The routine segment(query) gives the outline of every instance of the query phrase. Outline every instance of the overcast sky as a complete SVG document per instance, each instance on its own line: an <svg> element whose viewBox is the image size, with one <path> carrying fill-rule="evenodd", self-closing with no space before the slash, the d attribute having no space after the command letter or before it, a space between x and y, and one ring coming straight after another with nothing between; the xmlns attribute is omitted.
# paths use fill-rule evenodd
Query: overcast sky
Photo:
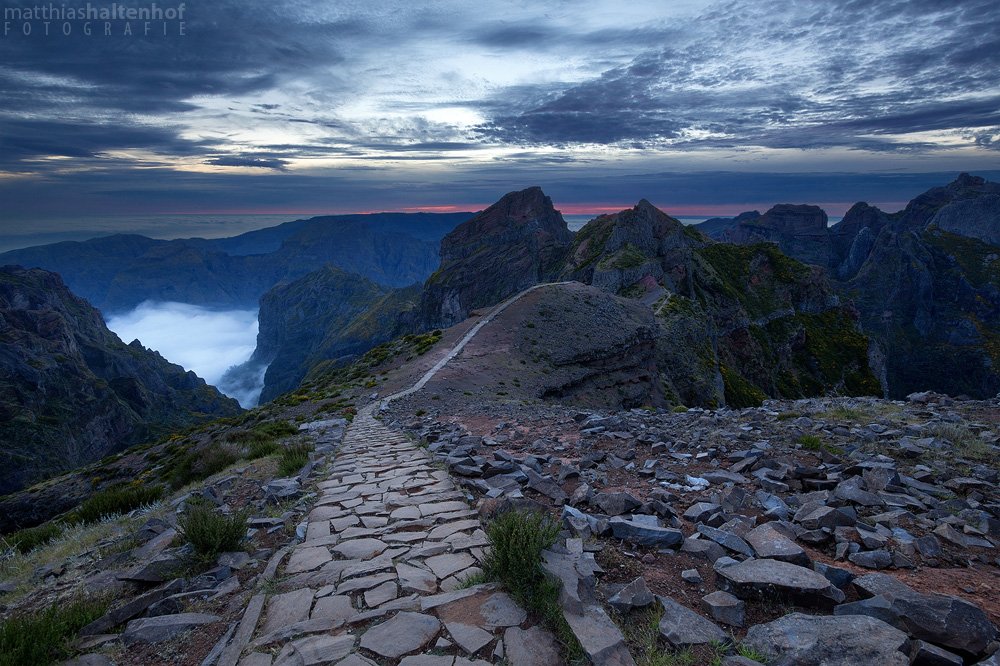
<svg viewBox="0 0 1000 666"><path fill-rule="evenodd" d="M776 0L711 2L695 0L438 1L188 0L183 21L152 21L148 36L142 21L112 21L110 37L99 20L85 36L83 23L52 21L46 37L41 22L5 18L0 44L0 221L0 234L34 217L127 213L323 213L432 207L478 208L512 189L541 184L565 212L586 212L648 198L673 213L726 212L783 201L825 204L834 214L855 199L893 205L965 171L1000 177L1000 4L995 0ZM5 8L33 8L33 3L5 0ZM180 3L158 0L160 8L180 8Z"/></svg>

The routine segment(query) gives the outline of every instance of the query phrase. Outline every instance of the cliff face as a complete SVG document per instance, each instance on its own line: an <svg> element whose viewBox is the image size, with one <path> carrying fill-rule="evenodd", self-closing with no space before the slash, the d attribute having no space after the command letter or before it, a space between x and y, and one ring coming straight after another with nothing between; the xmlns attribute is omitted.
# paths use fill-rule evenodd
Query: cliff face
<svg viewBox="0 0 1000 666"><path fill-rule="evenodd" d="M856 312L842 304L819 268L809 267L784 255L773 244L736 245L716 242L642 201L633 209L595 219L578 233L562 270L562 276L587 282L607 291L637 298L651 306L659 324L657 363L666 400L691 405L756 405L766 396L801 397L834 391L849 394L882 394L881 367L867 337L858 331ZM790 229L791 223L773 224L775 229ZM810 230L821 218L815 215Z"/></svg>
<svg viewBox="0 0 1000 666"><path fill-rule="evenodd" d="M856 301L865 329L889 351L886 361L891 394L896 398L918 390L934 390L955 395L963 394L984 398L1000 392L1000 353L996 344L1000 327L1000 249L995 243L1000 223L1000 185L964 174L949 185L932 189L913 200L900 213L888 214L861 203L855 206L833 232L851 240L849 251L835 271L848 295ZM850 222L848 230L837 229Z"/></svg>
<svg viewBox="0 0 1000 666"><path fill-rule="evenodd" d="M552 201L537 186L507 194L496 203L455 229L441 240L441 265L425 284L420 309L421 321L425 328L449 326L462 321L476 308L493 305L534 284L549 280L573 237L560 213L553 208Z"/></svg>
<svg viewBox="0 0 1000 666"><path fill-rule="evenodd" d="M825 212L816 206L804 205L779 204L767 211L763 216L743 220L721 234L719 240L730 243L741 244L749 244L761 242L771 242L777 244L784 253L806 263L824 266L830 263L830 239L827 227L828 218Z"/></svg>
<svg viewBox="0 0 1000 666"><path fill-rule="evenodd" d="M253 373L266 366L261 402L266 401L295 388L313 366L323 361L343 363L392 338L409 331L412 311L419 300L419 287L394 290L379 285L361 276L328 266L289 283L280 284L267 292L260 301L259 328L256 350L244 368L234 371Z"/></svg>
<svg viewBox="0 0 1000 666"><path fill-rule="evenodd" d="M141 346L137 340L127 345L107 329L99 312L69 291L57 274L11 266L0 268L0 474L0 495L55 474L82 465L147 439L210 418L238 413L239 405L206 384L202 379Z"/></svg>

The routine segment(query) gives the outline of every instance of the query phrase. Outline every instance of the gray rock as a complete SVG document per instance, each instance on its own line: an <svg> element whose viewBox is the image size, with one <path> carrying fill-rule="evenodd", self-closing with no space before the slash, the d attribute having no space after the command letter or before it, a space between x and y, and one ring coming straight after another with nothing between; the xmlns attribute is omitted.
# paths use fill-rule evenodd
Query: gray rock
<svg viewBox="0 0 1000 666"><path fill-rule="evenodd" d="M697 569L689 569L681 572L681 576L684 581L689 583L696 584L700 584L704 581L702 577Z"/></svg>
<svg viewBox="0 0 1000 666"><path fill-rule="evenodd" d="M714 567L718 577L719 586L740 598L755 598L762 594L773 594L789 598L802 604L815 605L830 605L842 602L845 597L844 593L833 585L828 579L812 570L792 564L775 560L759 559L721 566L722 560L718 561Z"/></svg>
<svg viewBox="0 0 1000 666"><path fill-rule="evenodd" d="M684 534L678 529L648 526L616 516L609 521L614 537L635 544L654 547L678 547L684 540Z"/></svg>
<svg viewBox="0 0 1000 666"><path fill-rule="evenodd" d="M506 662L512 666L549 666L560 663L561 659L559 647L551 633L540 627L536 626L525 630L515 627L511 627L506 630L503 637L503 642Z"/></svg>
<svg viewBox="0 0 1000 666"><path fill-rule="evenodd" d="M884 666L909 666L908 650L909 640L904 633L877 619L861 616L837 617L808 615L793 613L772 622L751 627L743 643L766 656L770 666L858 666L864 664Z"/></svg>
<svg viewBox="0 0 1000 666"><path fill-rule="evenodd" d="M637 577L610 598L608 599L608 603L618 611L624 613L636 608L640 608L648 606L654 602L654 598L645 581L642 577Z"/></svg>
<svg viewBox="0 0 1000 666"><path fill-rule="evenodd" d="M599 508L601 512L609 516L617 516L631 512L639 508L643 504L631 494L624 492L616 493L596 493L590 502Z"/></svg>
<svg viewBox="0 0 1000 666"><path fill-rule="evenodd" d="M962 666L964 663L964 659L958 655L921 640L915 640L912 645L910 654L911 660L911 666Z"/></svg>
<svg viewBox="0 0 1000 666"><path fill-rule="evenodd" d="M832 507L822 506L810 512L799 520L800 524L805 528L810 530L824 528L832 529L839 526L853 526L857 521L844 511Z"/></svg>
<svg viewBox="0 0 1000 666"><path fill-rule="evenodd" d="M890 624L908 633L913 638L923 640L959 653L979 657L984 656L987 649L997 637L997 631L983 611L976 606L962 599L948 595L918 593L902 583L885 574L871 574L855 580L854 584L860 595L875 595L868 599L838 607L834 612L839 615L860 614L879 617Z"/></svg>
<svg viewBox="0 0 1000 666"><path fill-rule="evenodd" d="M182 614L160 616L133 620L127 624L122 638L126 645L159 643L173 638L196 627L217 622L221 620L220 616L198 613L180 613Z"/></svg>
<svg viewBox="0 0 1000 666"><path fill-rule="evenodd" d="M300 493L300 482L295 478L273 479L264 486L265 495L267 500L274 503L278 503L296 496Z"/></svg>
<svg viewBox="0 0 1000 666"><path fill-rule="evenodd" d="M865 568L874 569L885 569L892 565L893 561L892 555L886 550L881 549L872 551L863 551L849 555L848 558L852 563Z"/></svg>
<svg viewBox="0 0 1000 666"><path fill-rule="evenodd" d="M435 638L440 630L440 621L433 616L412 612L401 612L389 620L370 628L362 637L359 646L389 659L397 659L404 655L423 648Z"/></svg>
<svg viewBox="0 0 1000 666"><path fill-rule="evenodd" d="M741 627L745 626L745 603L729 593L722 591L717 591L702 597L701 606L715 621L732 626Z"/></svg>
<svg viewBox="0 0 1000 666"><path fill-rule="evenodd" d="M680 649L690 646L716 642L724 642L727 638L727 634L711 621L668 597L658 597L664 611L659 624L660 635L674 647Z"/></svg>
<svg viewBox="0 0 1000 666"><path fill-rule="evenodd" d="M721 507L719 504L707 502L697 502L689 507L683 514L684 518L694 523L704 522L713 514L720 511Z"/></svg>
<svg viewBox="0 0 1000 666"><path fill-rule="evenodd" d="M751 530L744 537L759 558L779 560L802 566L810 566L810 561L804 550L783 533L769 523L765 523Z"/></svg>
<svg viewBox="0 0 1000 666"><path fill-rule="evenodd" d="M719 529L705 525L699 525L697 528L698 532L727 549L731 551L736 552L748 557L754 557L754 551L747 542L735 534Z"/></svg>

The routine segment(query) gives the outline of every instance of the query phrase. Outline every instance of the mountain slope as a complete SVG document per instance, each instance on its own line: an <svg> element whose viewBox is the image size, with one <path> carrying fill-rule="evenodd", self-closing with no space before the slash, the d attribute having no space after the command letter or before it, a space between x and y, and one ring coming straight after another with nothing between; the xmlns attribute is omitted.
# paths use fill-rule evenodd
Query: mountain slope
<svg viewBox="0 0 1000 666"><path fill-rule="evenodd" d="M279 284L267 292L260 301L259 330L255 352L244 365L229 372L226 377L231 381L237 377L258 375L265 366L260 402L265 402L294 389L314 366L321 363L345 363L381 343L410 331L413 327L411 314L419 302L420 290L416 284L407 289L389 289L361 276L328 266L292 282Z"/></svg>
<svg viewBox="0 0 1000 666"><path fill-rule="evenodd" d="M776 246L767 243L743 246L714 242L642 200L635 208L597 218L578 232L562 271L563 278L581 280L610 292L638 298L651 305L661 325L657 364L667 400L690 405L717 405L744 406L758 403L765 397L801 397L834 391L849 394L882 394L878 353L869 358L869 341L858 329L855 312L843 305L820 271L785 256Z"/></svg>
<svg viewBox="0 0 1000 666"><path fill-rule="evenodd" d="M82 299L73 295L57 275L41 270L9 266L0 268L0 438L0 495L58 472L74 468L154 436L216 416L239 413L239 405L206 384L202 379L141 346L138 341L126 345L106 327L99 312Z"/></svg>

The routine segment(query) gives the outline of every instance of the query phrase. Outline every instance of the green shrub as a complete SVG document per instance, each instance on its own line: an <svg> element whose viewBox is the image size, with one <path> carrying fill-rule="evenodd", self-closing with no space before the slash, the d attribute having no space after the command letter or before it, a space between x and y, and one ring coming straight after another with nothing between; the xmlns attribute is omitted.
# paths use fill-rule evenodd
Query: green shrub
<svg viewBox="0 0 1000 666"><path fill-rule="evenodd" d="M163 494L163 488L159 486L148 486L120 485L108 488L93 495L83 502L70 516L72 522L92 523L107 517L126 513L159 500Z"/></svg>
<svg viewBox="0 0 1000 666"><path fill-rule="evenodd" d="M217 445L198 450L190 450L176 458L166 474L166 478L172 489L176 490L194 482L203 480L223 470L239 460L239 456L232 450L226 447Z"/></svg>
<svg viewBox="0 0 1000 666"><path fill-rule="evenodd" d="M498 582L525 608L536 615L554 634L563 646L569 663L584 659L582 649L566 621L559 603L560 582L546 575L541 566L543 550L555 543L560 527L543 514L509 511L498 516L489 523L486 529L490 545L490 551L483 565L484 579Z"/></svg>
<svg viewBox="0 0 1000 666"><path fill-rule="evenodd" d="M99 598L90 598L61 603L29 615L11 617L0 624L0 666L43 666L68 658L72 653L70 643L80 629L104 615L109 605L107 600Z"/></svg>
<svg viewBox="0 0 1000 666"><path fill-rule="evenodd" d="M248 513L244 511L227 516L221 514L214 507L201 503L189 503L185 512L178 521L179 532L183 538L193 546L197 558L203 561L214 561L220 553L239 550L246 535Z"/></svg>
<svg viewBox="0 0 1000 666"><path fill-rule="evenodd" d="M254 427L253 432L257 433L263 436L271 439L275 439L296 434L299 431L297 427L286 421L272 421Z"/></svg>
<svg viewBox="0 0 1000 666"><path fill-rule="evenodd" d="M273 439L251 443L248 448L246 457L250 460L254 460L268 456L277 452L279 448L278 444Z"/></svg>
<svg viewBox="0 0 1000 666"><path fill-rule="evenodd" d="M301 469L309 462L309 457L312 447L306 444L300 444L288 447L283 450L281 456L279 463L279 473L283 476L290 476L297 473Z"/></svg>
<svg viewBox="0 0 1000 666"><path fill-rule="evenodd" d="M45 545L62 534L63 530L63 525L53 521L36 527L24 529L13 533L7 537L8 543L21 553L26 554L38 547Z"/></svg>

